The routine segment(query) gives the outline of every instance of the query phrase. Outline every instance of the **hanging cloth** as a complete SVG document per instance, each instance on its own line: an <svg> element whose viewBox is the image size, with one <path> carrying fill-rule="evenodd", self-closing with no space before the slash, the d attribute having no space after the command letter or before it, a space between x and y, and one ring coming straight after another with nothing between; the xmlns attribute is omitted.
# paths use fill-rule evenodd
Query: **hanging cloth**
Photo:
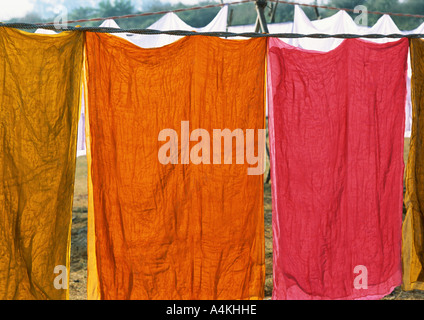
<svg viewBox="0 0 424 320"><path fill-rule="evenodd" d="M270 111L269 123L270 133L274 240L273 251L274 299L376 299L388 294L401 283L401 235L403 182L404 104L406 93L406 82L408 39L380 44L354 39L346 40L332 51L324 53L295 48L275 38L269 38L268 74Z"/></svg>
<svg viewBox="0 0 424 320"><path fill-rule="evenodd" d="M424 116L422 110L424 103L424 91L423 87L424 79L424 42L420 39L411 39L411 46L412 84L412 130L410 144L410 150L406 172L406 186L405 205L407 208L407 213L403 225L403 239L402 248L403 270L403 290L424 290L424 187L424 148L423 144L424 138Z"/></svg>
<svg viewBox="0 0 424 320"><path fill-rule="evenodd" d="M43 35L24 32L9 28L0 27L0 95L1 99L0 128L0 181L1 185L0 199L0 299L68 299L68 290L54 285L57 276L65 277L61 284L69 277L70 238L74 184L77 133L84 36L82 32L66 32L56 35ZM57 266L67 267L67 277L63 275L64 270Z"/></svg>
<svg viewBox="0 0 424 320"><path fill-rule="evenodd" d="M265 122L264 109L266 39L256 39L241 41L225 40L212 37L186 37L165 47L154 49L143 49L112 35L89 33L87 37L88 117L90 137L88 150L89 166L89 194L88 285L89 299L262 299L264 292L264 248L263 175L248 175L248 164L206 164L182 163L189 151L182 148L182 122L189 121L190 132L200 128L208 131L212 144L213 129L230 130L264 129ZM166 129L178 132L178 164L162 164L159 160L159 152L164 143L158 140L161 132Z"/></svg>

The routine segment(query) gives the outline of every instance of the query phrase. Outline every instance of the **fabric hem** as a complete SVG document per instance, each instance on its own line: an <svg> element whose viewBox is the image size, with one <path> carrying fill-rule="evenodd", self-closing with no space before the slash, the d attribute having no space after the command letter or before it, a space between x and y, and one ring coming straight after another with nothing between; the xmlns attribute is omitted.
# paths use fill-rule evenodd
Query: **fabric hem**
<svg viewBox="0 0 424 320"><path fill-rule="evenodd" d="M284 294L274 294L273 292L272 300L379 300L384 297L392 293L397 287L401 286L401 273L402 272L398 271L386 281L378 285L373 286L366 290L360 289L363 291L367 291L371 293L362 295L360 293L356 294L352 294L348 296L338 298L322 297L323 296L310 295L306 293L301 289L297 286L293 286L288 289L285 299L278 297L280 296L284 296Z"/></svg>

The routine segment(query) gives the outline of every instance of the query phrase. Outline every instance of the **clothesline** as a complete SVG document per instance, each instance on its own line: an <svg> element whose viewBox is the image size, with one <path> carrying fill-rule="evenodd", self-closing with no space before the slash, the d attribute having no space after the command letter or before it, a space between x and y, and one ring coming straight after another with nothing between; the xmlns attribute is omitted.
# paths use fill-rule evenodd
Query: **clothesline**
<svg viewBox="0 0 424 320"><path fill-rule="evenodd" d="M121 16L103 17L84 19L66 21L66 23L74 23L87 22L102 21L110 19L116 20L119 19L123 19L147 16L167 14L168 13L173 13L189 11L195 10L206 9L221 7L228 5L234 5L254 2L257 0L240 0L242 1L237 1L229 3L223 3L215 4L200 6L170 10L161 11L153 12L146 12L134 14L130 14ZM56 22L50 22L48 23L36 23L39 25L52 25Z"/></svg>
<svg viewBox="0 0 424 320"><path fill-rule="evenodd" d="M12 28L0 28L0 57L6 66L0 74L5 89L2 95L4 110L1 115L4 158L0 165L4 178L1 207L0 251L5 253L0 268L0 296L4 299L66 299L69 293L54 286L52 275L57 265L69 267L78 111L82 102L80 90L83 81L86 113L88 210L87 253L87 292L90 299L195 299L200 300L263 299L265 282L264 190L262 174L246 176L250 166L247 130L259 135L250 136L258 145L257 167L262 171L260 136L265 137L265 105L269 105L269 128L272 181L273 257L273 299L374 299L382 297L401 284L401 247L404 243L404 279L422 287L421 268L422 237L419 189L421 185L420 142L422 129L420 82L424 53L423 42L418 39L384 43L367 44L363 41L344 41L328 55L318 55L306 48L297 49L275 38L232 41L208 37L187 37L176 44L149 50L138 49L131 43L107 34L79 31L49 36L25 33ZM202 139L201 153L189 146L195 139L190 128L202 128L206 138L217 129L229 128L229 138L240 129L244 139L227 149L236 157L242 150L248 161L215 166L209 143ZM402 221L403 157L407 61L410 44L414 99L413 128L406 201L408 209L403 243L401 230ZM357 267L366 269L366 288L356 286ZM169 136L176 146L160 138L161 132L182 132ZM162 148L169 145L170 157ZM172 163L173 154L182 160Z"/></svg>
<svg viewBox="0 0 424 320"><path fill-rule="evenodd" d="M371 39L388 38L398 39L405 38L424 38L424 34L331 34L319 33L309 34L287 33L271 33L267 34L263 33L247 32L242 33L226 32L199 32L180 30L163 30L141 29L123 29L103 27L68 27L60 30L63 31L77 31L81 32L85 31L103 33L131 33L147 35L155 35L162 34L180 36L196 36L229 37L237 37L260 38L266 37L283 38L315 38L319 39L334 38L346 39L359 38L373 38ZM21 29L38 29L57 30L55 26L17 23L2 24L2 27Z"/></svg>

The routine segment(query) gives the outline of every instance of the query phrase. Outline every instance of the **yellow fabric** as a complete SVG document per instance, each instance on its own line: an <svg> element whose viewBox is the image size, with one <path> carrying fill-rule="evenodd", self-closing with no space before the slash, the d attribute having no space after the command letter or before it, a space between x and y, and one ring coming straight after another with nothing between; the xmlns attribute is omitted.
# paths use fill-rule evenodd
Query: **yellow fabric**
<svg viewBox="0 0 424 320"><path fill-rule="evenodd" d="M402 248L403 270L403 290L424 290L424 42L418 38L411 40L411 62L413 74L412 77L412 103L413 107L412 114L413 118L410 145L410 150L406 173L406 189L405 204L407 208L407 213L403 225L403 239Z"/></svg>
<svg viewBox="0 0 424 320"><path fill-rule="evenodd" d="M100 300L100 293L98 287L97 260L95 246L95 230L94 215L93 192L93 186L91 172L92 168L91 153L91 148L89 118L89 110L87 80L88 80L87 65L86 57L85 56L84 65L84 75L85 115L86 146L86 152L88 171L88 217L87 251L88 255L87 256L88 263L87 268L87 296L89 300Z"/></svg>
<svg viewBox="0 0 424 320"><path fill-rule="evenodd" d="M76 142L83 52L84 34L80 32L66 32L56 35L39 35L2 27L0 31L0 96L1 102L0 125L0 181L2 185L0 193L0 299L68 299L68 290L54 288L54 280L59 274L54 273L55 266L67 266L69 279L70 239L76 153Z"/></svg>
<svg viewBox="0 0 424 320"><path fill-rule="evenodd" d="M89 191L88 294L90 299L262 299L264 294L265 267L264 256L263 175L248 176L248 164L214 164L163 164L159 162L158 152L163 143L157 140L162 129L172 129L180 133L182 121L190 121L190 130L201 128L212 134L213 129L230 130L265 129L264 94L266 39L238 41L207 37L186 37L170 45L155 49L141 49L115 36L88 32L86 36L86 47L88 78L88 110L89 136L87 140L89 163Z"/></svg>

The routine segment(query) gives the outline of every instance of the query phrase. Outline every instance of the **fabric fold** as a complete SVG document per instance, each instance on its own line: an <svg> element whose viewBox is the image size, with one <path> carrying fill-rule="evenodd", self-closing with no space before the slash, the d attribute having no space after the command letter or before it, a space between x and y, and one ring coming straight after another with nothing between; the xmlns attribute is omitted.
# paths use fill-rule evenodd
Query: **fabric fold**
<svg viewBox="0 0 424 320"><path fill-rule="evenodd" d="M67 284L69 276L70 252L70 239L75 168L77 132L83 52L84 34L80 32L64 32L58 35L44 35L32 34L9 28L0 27L0 93L2 110L0 114L0 181L2 185L0 195L0 299L68 299ZM55 278L62 277L61 281L55 287Z"/></svg>
<svg viewBox="0 0 424 320"><path fill-rule="evenodd" d="M335 49L326 53L305 50L293 47L270 37L268 49L268 93L270 104L269 126L270 130L274 242L274 282L273 299L379 299L401 284L401 237L403 182L403 155L408 39L403 39L395 42L380 44L354 39L347 39Z"/></svg>
<svg viewBox="0 0 424 320"><path fill-rule="evenodd" d="M200 152L202 160L198 165L191 161L196 142L192 133L198 128L206 147L212 145L214 129L242 130L246 136L247 129L265 129L265 69L266 39L237 41L208 37L185 37L165 47L154 49L143 49L111 35L88 33L86 46L88 87L87 94L90 168L89 221L88 270L89 274L88 285L89 299L260 299L264 296L264 244L263 175L248 175L248 163L212 164L213 149L208 157L205 149ZM160 151L166 142L159 139L162 131L175 132L178 145L176 157L170 159L171 163L161 164ZM234 146L231 150L234 158L238 151ZM191 137L182 132L186 125Z"/></svg>

